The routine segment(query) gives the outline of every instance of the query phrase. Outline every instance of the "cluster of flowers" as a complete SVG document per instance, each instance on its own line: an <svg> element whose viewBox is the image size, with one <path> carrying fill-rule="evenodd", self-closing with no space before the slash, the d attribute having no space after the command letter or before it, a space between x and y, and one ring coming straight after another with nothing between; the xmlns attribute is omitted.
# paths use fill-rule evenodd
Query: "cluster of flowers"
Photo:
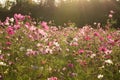
<svg viewBox="0 0 120 80"><path fill-rule="evenodd" d="M97 80L105 77L105 79L109 79L109 77L116 79L119 77L120 71L119 69L120 65L119 61L120 55L120 49L119 51L120 43L120 30L105 30L100 27L98 28L100 29L95 29L88 25L84 26L82 27L84 28L70 27L64 27L48 26L47 22L40 22L36 27L36 24L32 19L31 17L26 15L26 16L20 14L16 14L15 13L14 18L9 18L8 16L4 22L0 22L0 72L0 80L3 76L4 79L12 79L14 75L15 79L15 80L24 79L37 79L58 80L64 80L73 79L78 80L87 79L89 78ZM26 73L27 71L31 73ZM108 71L111 70L113 71ZM83 77L86 76L88 77Z"/></svg>

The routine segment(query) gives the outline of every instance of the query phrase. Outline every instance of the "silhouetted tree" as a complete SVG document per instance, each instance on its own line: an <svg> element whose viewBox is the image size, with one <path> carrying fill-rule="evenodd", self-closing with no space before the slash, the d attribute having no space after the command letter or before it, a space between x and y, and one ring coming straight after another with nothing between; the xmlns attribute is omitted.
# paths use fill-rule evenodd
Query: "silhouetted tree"
<svg viewBox="0 0 120 80"><path fill-rule="evenodd" d="M32 14L30 15L37 20L40 18L40 20L44 20L47 21L51 20L55 20L55 23L60 24L64 24L62 23L69 21L70 19L73 23L74 22L79 25L92 24L95 22L100 22L104 24L105 24L108 17L109 11L111 10L115 10L116 14L115 12L114 18L117 19L117 22L120 26L120 1L118 2L115 0L107 1L109 0L104 0L104 2L102 2L98 0L91 0L91 2L89 2L86 0L68 0L66 1L62 0L58 1L61 2L56 5L55 0L40 0L39 4L36 4L31 1L33 0L16 0L16 2L12 3L12 6L10 10L5 9L1 8L0 11L0 19L4 20L7 16L8 16L12 17L14 13L28 14ZM6 6L9 6L10 2L6 2Z"/></svg>

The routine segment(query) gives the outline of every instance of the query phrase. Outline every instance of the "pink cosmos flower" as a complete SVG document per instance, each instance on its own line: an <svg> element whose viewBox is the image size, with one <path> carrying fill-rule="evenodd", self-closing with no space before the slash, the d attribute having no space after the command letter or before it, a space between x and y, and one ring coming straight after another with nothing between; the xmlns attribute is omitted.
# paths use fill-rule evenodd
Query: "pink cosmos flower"
<svg viewBox="0 0 120 80"><path fill-rule="evenodd" d="M44 54L51 53L49 54L53 54L53 50L48 47L44 50Z"/></svg>
<svg viewBox="0 0 120 80"><path fill-rule="evenodd" d="M112 10L109 12L112 14L116 13Z"/></svg>
<svg viewBox="0 0 120 80"><path fill-rule="evenodd" d="M11 45L13 43L9 42L6 42L6 45Z"/></svg>
<svg viewBox="0 0 120 80"><path fill-rule="evenodd" d="M44 36L46 35L46 32L44 30L38 29L38 33Z"/></svg>
<svg viewBox="0 0 120 80"><path fill-rule="evenodd" d="M31 16L28 15L27 18L31 20Z"/></svg>
<svg viewBox="0 0 120 80"><path fill-rule="evenodd" d="M78 59L77 62L82 66L86 66L87 64L88 63L84 60Z"/></svg>
<svg viewBox="0 0 120 80"><path fill-rule="evenodd" d="M6 39L10 39L10 36L5 36Z"/></svg>
<svg viewBox="0 0 120 80"><path fill-rule="evenodd" d="M46 24L48 23L43 21L41 24L42 27L46 30L50 29L48 28L50 27Z"/></svg>
<svg viewBox="0 0 120 80"><path fill-rule="evenodd" d="M8 26L6 30L9 35L13 35L14 33L14 31L13 27L9 26L9 28Z"/></svg>
<svg viewBox="0 0 120 80"><path fill-rule="evenodd" d="M37 52L32 50L33 49L27 49L26 55L28 56L33 55L37 55Z"/></svg>
<svg viewBox="0 0 120 80"><path fill-rule="evenodd" d="M14 14L14 17L17 25L19 20L21 21L25 19L25 16L24 16L20 14Z"/></svg>
<svg viewBox="0 0 120 80"><path fill-rule="evenodd" d="M57 31L59 29L57 27L53 26L51 28L53 31Z"/></svg>
<svg viewBox="0 0 120 80"><path fill-rule="evenodd" d="M0 19L0 26L4 26L4 25L3 21L2 23Z"/></svg>
<svg viewBox="0 0 120 80"><path fill-rule="evenodd" d="M64 32L64 36L67 36L66 32L65 34Z"/></svg>
<svg viewBox="0 0 120 80"><path fill-rule="evenodd" d="M105 39L102 37L99 38L101 42L102 41Z"/></svg>
<svg viewBox="0 0 120 80"><path fill-rule="evenodd" d="M48 46L52 46L53 44L53 42L48 42Z"/></svg>
<svg viewBox="0 0 120 80"><path fill-rule="evenodd" d="M84 53L84 51L85 50L81 49L79 50L78 51L79 55L80 54Z"/></svg>
<svg viewBox="0 0 120 80"><path fill-rule="evenodd" d="M4 56L2 55L0 55L0 60L4 60Z"/></svg>
<svg viewBox="0 0 120 80"><path fill-rule="evenodd" d="M14 18L18 20L24 20L25 18L26 17L20 14L14 14Z"/></svg>
<svg viewBox="0 0 120 80"><path fill-rule="evenodd" d="M19 29L20 27L20 25L15 25L13 26L15 30Z"/></svg>
<svg viewBox="0 0 120 80"><path fill-rule="evenodd" d="M4 23L5 25L9 25L9 17L7 17Z"/></svg>
<svg viewBox="0 0 120 80"><path fill-rule="evenodd" d="M70 64L69 62L68 67L73 68L74 66L71 62Z"/></svg>
<svg viewBox="0 0 120 80"><path fill-rule="evenodd" d="M32 26L31 27L30 25L29 30L32 31L36 30L36 27Z"/></svg>
<svg viewBox="0 0 120 80"><path fill-rule="evenodd" d="M70 51L68 47L66 50L68 53Z"/></svg>
<svg viewBox="0 0 120 80"><path fill-rule="evenodd" d="M70 46L78 46L79 45L78 42L74 42L70 43Z"/></svg>
<svg viewBox="0 0 120 80"><path fill-rule="evenodd" d="M105 52L106 56L107 55L112 53L112 50L108 50L108 48Z"/></svg>
<svg viewBox="0 0 120 80"><path fill-rule="evenodd" d="M78 75L76 74L78 73L70 73L69 75L73 77Z"/></svg>
<svg viewBox="0 0 120 80"><path fill-rule="evenodd" d="M110 35L108 35L107 38L110 39L113 37Z"/></svg>
<svg viewBox="0 0 120 80"><path fill-rule="evenodd" d="M108 17L111 18L114 16L111 14L109 14Z"/></svg>
<svg viewBox="0 0 120 80"><path fill-rule="evenodd" d="M88 36L85 36L84 39L88 41L88 40L92 39Z"/></svg>
<svg viewBox="0 0 120 80"><path fill-rule="evenodd" d="M99 33L98 32L94 32L94 36L99 36Z"/></svg>
<svg viewBox="0 0 120 80"><path fill-rule="evenodd" d="M105 55L106 60L107 59L110 59L111 57L111 55Z"/></svg>
<svg viewBox="0 0 120 80"><path fill-rule="evenodd" d="M26 22L25 25L26 28L29 28L31 26L29 22Z"/></svg>
<svg viewBox="0 0 120 80"><path fill-rule="evenodd" d="M50 78L46 79L48 80L58 80L58 78L56 77L52 77Z"/></svg>
<svg viewBox="0 0 120 80"><path fill-rule="evenodd" d="M109 39L108 42L110 45L114 46L115 44L115 40Z"/></svg>
<svg viewBox="0 0 120 80"><path fill-rule="evenodd" d="M107 48L103 46L102 46L98 49L103 52L107 51Z"/></svg>

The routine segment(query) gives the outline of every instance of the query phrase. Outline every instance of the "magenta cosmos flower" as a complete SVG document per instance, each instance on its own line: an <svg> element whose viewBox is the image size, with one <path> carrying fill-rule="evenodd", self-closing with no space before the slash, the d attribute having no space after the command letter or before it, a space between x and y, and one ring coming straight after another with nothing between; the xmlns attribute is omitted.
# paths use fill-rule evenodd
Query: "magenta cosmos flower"
<svg viewBox="0 0 120 80"><path fill-rule="evenodd" d="M86 36L83 38L87 41L91 39L89 36Z"/></svg>
<svg viewBox="0 0 120 80"><path fill-rule="evenodd" d="M98 32L94 32L94 36L99 36L99 33Z"/></svg>
<svg viewBox="0 0 120 80"><path fill-rule="evenodd" d="M99 51L103 51L103 52L107 51L107 48L103 46L101 46L100 48L99 46Z"/></svg>
<svg viewBox="0 0 120 80"><path fill-rule="evenodd" d="M14 31L13 27L9 26L9 28L8 26L6 30L9 35L13 35L14 33Z"/></svg>

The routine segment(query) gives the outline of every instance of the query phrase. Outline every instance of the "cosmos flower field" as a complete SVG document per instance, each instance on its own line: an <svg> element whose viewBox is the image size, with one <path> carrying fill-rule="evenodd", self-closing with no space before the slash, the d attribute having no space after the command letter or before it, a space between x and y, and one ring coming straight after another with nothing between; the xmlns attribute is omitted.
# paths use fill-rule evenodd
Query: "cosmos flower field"
<svg viewBox="0 0 120 80"><path fill-rule="evenodd" d="M63 27L51 26L47 24L47 22L39 22L37 26L30 16L18 14L14 14L14 18L9 18L8 16L4 22L0 22L0 80L120 80L120 30L114 29L104 29L97 25L98 28L91 28L93 27L88 25L81 27L83 28L71 27Z"/></svg>

